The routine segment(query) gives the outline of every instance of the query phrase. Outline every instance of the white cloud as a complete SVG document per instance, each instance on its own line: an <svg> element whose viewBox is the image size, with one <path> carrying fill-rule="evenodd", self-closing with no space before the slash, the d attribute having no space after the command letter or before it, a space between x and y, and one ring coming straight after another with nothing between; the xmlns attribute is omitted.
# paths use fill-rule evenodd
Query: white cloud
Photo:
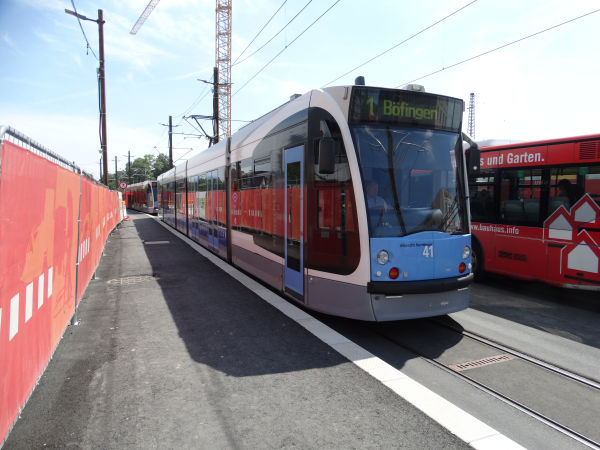
<svg viewBox="0 0 600 450"><path fill-rule="evenodd" d="M12 39L8 34L7 32L3 32L1 37L3 42L10 48L21 53L16 45Z"/></svg>
<svg viewBox="0 0 600 450"><path fill-rule="evenodd" d="M294 81L290 81L288 82L278 82L278 90L282 98L288 98L295 94L304 94L312 89L306 87L302 84Z"/></svg>
<svg viewBox="0 0 600 450"><path fill-rule="evenodd" d="M70 3L66 3L65 1L57 0L20 0L21 3L26 5L32 8L42 10L64 10L66 4L71 7Z"/></svg>
<svg viewBox="0 0 600 450"><path fill-rule="evenodd" d="M53 35L44 32L38 29L34 29L34 34L40 38L40 39L49 44L54 44L58 42L58 39Z"/></svg>

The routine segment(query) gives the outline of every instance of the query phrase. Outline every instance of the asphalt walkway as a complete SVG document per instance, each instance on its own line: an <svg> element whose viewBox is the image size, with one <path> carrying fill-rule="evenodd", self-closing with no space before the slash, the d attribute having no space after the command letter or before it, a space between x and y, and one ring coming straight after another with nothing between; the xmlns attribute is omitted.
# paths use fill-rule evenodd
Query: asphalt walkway
<svg viewBox="0 0 600 450"><path fill-rule="evenodd" d="M87 449L174 449L354 448L465 448L469 446L295 322L234 279L149 216L133 213L129 222L122 223L111 235L95 279L90 283L77 313L78 325L69 326L46 371L4 445L4 449L78 448Z"/></svg>

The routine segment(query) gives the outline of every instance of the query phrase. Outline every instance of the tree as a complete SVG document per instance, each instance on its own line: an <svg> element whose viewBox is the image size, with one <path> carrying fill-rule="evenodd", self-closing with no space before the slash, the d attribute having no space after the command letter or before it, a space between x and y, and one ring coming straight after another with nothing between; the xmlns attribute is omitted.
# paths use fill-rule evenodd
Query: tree
<svg viewBox="0 0 600 450"><path fill-rule="evenodd" d="M158 178L158 176L170 169L169 159L168 155L160 153L156 158L154 162L153 170L152 171L154 180Z"/></svg>
<svg viewBox="0 0 600 450"><path fill-rule="evenodd" d="M136 158L131 164L131 183L135 183L147 180L156 180L159 175L170 169L169 158L166 154L159 154L157 157L151 154L147 154L140 158Z"/></svg>
<svg viewBox="0 0 600 450"><path fill-rule="evenodd" d="M136 158L131 164L131 169L132 183L135 183L151 179L153 174L152 173L155 158L152 154L148 154L141 158Z"/></svg>

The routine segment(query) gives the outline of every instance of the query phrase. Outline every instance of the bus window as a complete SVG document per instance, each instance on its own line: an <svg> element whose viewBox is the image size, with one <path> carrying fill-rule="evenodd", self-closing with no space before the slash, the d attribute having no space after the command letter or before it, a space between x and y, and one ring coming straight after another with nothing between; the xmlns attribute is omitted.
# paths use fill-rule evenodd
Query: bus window
<svg viewBox="0 0 600 450"><path fill-rule="evenodd" d="M494 187L495 180L494 171L487 172L482 171L478 177L471 182L470 191L470 200L472 221L481 222L496 223L496 218L494 205L495 185Z"/></svg>
<svg viewBox="0 0 600 450"><path fill-rule="evenodd" d="M509 170L503 170L501 179L500 206L501 215L503 223L514 225L518 225L533 226L538 225L540 212L540 197L542 185L542 170L535 168L525 168L527 169Z"/></svg>
<svg viewBox="0 0 600 450"><path fill-rule="evenodd" d="M583 167L564 167L552 169L551 176L551 191L549 209L550 214L555 210L562 205L568 210L578 201L584 193L584 188L581 186L584 184L585 176L584 174L589 168Z"/></svg>
<svg viewBox="0 0 600 450"><path fill-rule="evenodd" d="M584 190L600 207L600 166L596 166L594 167L583 167L580 169L585 169L585 174L583 174Z"/></svg>

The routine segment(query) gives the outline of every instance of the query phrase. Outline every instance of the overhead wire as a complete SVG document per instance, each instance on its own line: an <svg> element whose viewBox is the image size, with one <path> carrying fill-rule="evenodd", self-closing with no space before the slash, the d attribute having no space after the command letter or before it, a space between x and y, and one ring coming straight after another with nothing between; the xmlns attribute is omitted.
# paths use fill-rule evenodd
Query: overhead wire
<svg viewBox="0 0 600 450"><path fill-rule="evenodd" d="M259 31L250 42L242 52L238 55L236 59L232 64L232 65L236 65L237 61L246 51L254 42L258 37L264 30L283 7L287 2L289 0L284 0L284 1L271 17Z"/></svg>
<svg viewBox="0 0 600 450"><path fill-rule="evenodd" d="M70 0L76 17L82 33L86 43L86 53L87 55L89 50L98 62L99 59L94 52L89 43L89 41L82 26L79 14L75 5L74 0ZM97 71L98 95L99 119L98 127L99 139L101 149L103 146L103 138L101 129L102 123L102 118L101 120L102 113L101 100L100 77L99 73Z"/></svg>
<svg viewBox="0 0 600 450"><path fill-rule="evenodd" d="M232 95L232 97L238 93L246 86L274 61L278 57L294 43L298 39L316 23L342 0L336 0L331 6L316 19L297 36L278 53L257 72L248 80L235 92Z"/></svg>
<svg viewBox="0 0 600 450"><path fill-rule="evenodd" d="M379 54L373 57L367 61L357 66L345 73L334 79L322 86L323 88L333 83L341 78L362 67L387 53L405 43L411 40L421 34L437 25L461 11L476 2L478 0L474 0L469 3L456 10L450 14L423 29L407 38L402 41Z"/></svg>
<svg viewBox="0 0 600 450"><path fill-rule="evenodd" d="M282 28L270 39L258 49L248 56L242 60L236 63L232 64L232 67L241 63L247 60L253 56L265 47L286 28L301 14L312 1L313 0L309 0L301 10Z"/></svg>
<svg viewBox="0 0 600 450"><path fill-rule="evenodd" d="M94 52L89 43L88 39L82 26L81 21L78 15L77 9L75 5L74 0L70 0L73 8L76 15L75 16L77 19L81 30L87 45L86 50L86 55L88 50L92 53L96 60L100 60L99 59Z"/></svg>
<svg viewBox="0 0 600 450"><path fill-rule="evenodd" d="M177 127L181 125L185 119L184 116L187 114L205 98L210 92L210 87L207 86L199 95L183 112L174 116L179 118L179 121L172 127ZM160 137L154 147L155 148L160 145L161 142L164 138L166 133L168 133L167 128L163 128L163 132L162 132ZM189 124L195 129L195 127L190 123L186 121Z"/></svg>
<svg viewBox="0 0 600 450"><path fill-rule="evenodd" d="M210 87L207 86L205 91L202 91L200 95L192 102L192 104L181 113L178 115L183 116L187 114L205 98L210 92Z"/></svg>
<svg viewBox="0 0 600 450"><path fill-rule="evenodd" d="M523 37L495 48L476 55L435 71L396 86L396 88L418 81L446 70L489 54L496 51L507 47L530 38L575 21L600 11L600 9L597 9L555 25Z"/></svg>

